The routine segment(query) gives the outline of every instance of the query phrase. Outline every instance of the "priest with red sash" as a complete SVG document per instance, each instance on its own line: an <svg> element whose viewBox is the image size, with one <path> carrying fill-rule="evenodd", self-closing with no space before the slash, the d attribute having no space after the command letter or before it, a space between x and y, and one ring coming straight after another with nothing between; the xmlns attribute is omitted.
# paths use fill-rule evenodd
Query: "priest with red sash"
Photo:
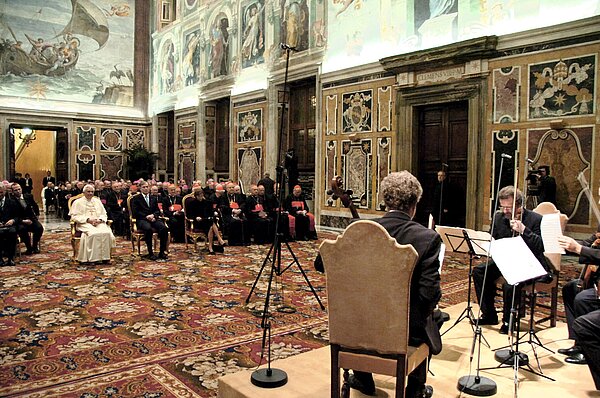
<svg viewBox="0 0 600 398"><path fill-rule="evenodd" d="M253 184L250 187L250 194L246 200L247 217L254 240L254 244L259 244L268 243L272 237L271 227L272 229L273 219L269 216L265 201L263 197L259 196L257 185Z"/></svg>
<svg viewBox="0 0 600 398"><path fill-rule="evenodd" d="M224 227L228 237L228 242L230 246L240 245L244 245L248 244L250 240L250 236L246 229L245 201L241 194L235 194L235 184L229 181L226 185L226 195L222 196L218 199L217 205L223 217Z"/></svg>
<svg viewBox="0 0 600 398"><path fill-rule="evenodd" d="M162 210L164 215L168 220L168 225L174 241L176 243L183 243L185 238L185 218L182 206L182 197L175 192L177 187L173 184L168 185L168 194L162 198Z"/></svg>
<svg viewBox="0 0 600 398"><path fill-rule="evenodd" d="M297 240L302 240L317 239L314 215L309 212L309 208L302 192L302 188L297 184L293 189L292 194L287 197L284 203L284 209L288 212L290 235Z"/></svg>

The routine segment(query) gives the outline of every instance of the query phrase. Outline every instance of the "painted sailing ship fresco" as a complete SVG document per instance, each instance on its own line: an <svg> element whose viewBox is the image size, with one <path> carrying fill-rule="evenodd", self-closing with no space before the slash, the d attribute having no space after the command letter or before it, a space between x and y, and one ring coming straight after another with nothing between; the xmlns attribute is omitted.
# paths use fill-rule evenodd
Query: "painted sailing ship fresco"
<svg viewBox="0 0 600 398"><path fill-rule="evenodd" d="M103 11L88 0L71 0L72 6L72 16L68 24L58 36L63 40L54 44L46 42L41 38L35 39L24 33L31 46L31 52L26 52L22 47L22 42L18 39L13 30L8 27L15 42L11 43L7 40L0 41L0 74L12 73L16 75L30 75L34 74L56 76L64 75L67 71L76 66L80 53L79 47L81 42L77 35L83 35L96 41L101 49L106 43L109 36L108 21Z"/></svg>
<svg viewBox="0 0 600 398"><path fill-rule="evenodd" d="M47 99L73 100L79 102L133 106L133 4L133 0L121 0L117 3L106 0L21 0L25 5L20 11L8 6L0 0L0 95ZM25 15L26 11L33 15Z"/></svg>

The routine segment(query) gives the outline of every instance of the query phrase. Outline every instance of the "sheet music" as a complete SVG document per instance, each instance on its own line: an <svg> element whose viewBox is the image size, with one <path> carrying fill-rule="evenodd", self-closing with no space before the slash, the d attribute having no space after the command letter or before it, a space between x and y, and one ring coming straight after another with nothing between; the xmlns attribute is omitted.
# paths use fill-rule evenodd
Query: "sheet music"
<svg viewBox="0 0 600 398"><path fill-rule="evenodd" d="M440 235L445 246L446 250L457 252L467 253L469 252L469 248L466 242L461 228L454 227L440 226L435 227L436 232Z"/></svg>
<svg viewBox="0 0 600 398"><path fill-rule="evenodd" d="M494 240L490 234L490 233L483 231L478 231L470 229L465 228L464 230L466 231L468 236L472 243L475 254L480 255L487 256L490 249L491 244Z"/></svg>
<svg viewBox="0 0 600 398"><path fill-rule="evenodd" d="M441 243L440 251L438 256L439 264L440 264L439 267L438 271L441 276L442 267L445 255L446 245L443 243Z"/></svg>
<svg viewBox="0 0 600 398"><path fill-rule="evenodd" d="M491 256L508 284L514 285L546 274L547 273L541 264L534 255L526 244L521 236L499 239L494 241L494 243L491 247Z"/></svg>
<svg viewBox="0 0 600 398"><path fill-rule="evenodd" d="M565 254L565 250L559 245L558 240L559 237L562 236L562 228L560 222L560 213L553 213L544 215L541 222L541 232L544 248L545 253L556 253Z"/></svg>

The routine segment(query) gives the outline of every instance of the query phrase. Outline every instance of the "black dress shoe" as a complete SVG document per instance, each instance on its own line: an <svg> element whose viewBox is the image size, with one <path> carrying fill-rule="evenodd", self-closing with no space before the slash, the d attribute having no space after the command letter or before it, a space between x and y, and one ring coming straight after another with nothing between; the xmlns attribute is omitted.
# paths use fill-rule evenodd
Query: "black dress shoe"
<svg viewBox="0 0 600 398"><path fill-rule="evenodd" d="M32 251L34 254L39 254L40 252L39 248L33 248Z"/></svg>
<svg viewBox="0 0 600 398"><path fill-rule="evenodd" d="M425 385L419 395L416 396L419 398L431 398L433 395L433 387L429 385Z"/></svg>
<svg viewBox="0 0 600 398"><path fill-rule="evenodd" d="M168 257L165 252L160 252L158 256L159 259L166 260L168 259Z"/></svg>
<svg viewBox="0 0 600 398"><path fill-rule="evenodd" d="M6 265L3 259L1 257L0 259L0 267L4 266Z"/></svg>
<svg viewBox="0 0 600 398"><path fill-rule="evenodd" d="M373 396L375 395L376 391L374 383L370 384L364 383L358 379L355 375L350 375L348 381L348 383L350 387L359 391L364 395Z"/></svg>
<svg viewBox="0 0 600 398"><path fill-rule="evenodd" d="M14 266L16 265L13 259L10 259L6 261L5 265L8 266Z"/></svg>
<svg viewBox="0 0 600 398"><path fill-rule="evenodd" d="M581 352L581 348L578 346L575 345L571 347L566 349L558 349L557 353L568 356L572 356L576 354L580 354Z"/></svg>
<svg viewBox="0 0 600 398"><path fill-rule="evenodd" d="M153 255L149 255L147 258L149 259L147 260L154 261L158 260L158 257L156 255L152 254Z"/></svg>
<svg viewBox="0 0 600 398"><path fill-rule="evenodd" d="M586 359L582 353L577 353L565 358L565 362L570 363L568 364L586 365L587 363Z"/></svg>
<svg viewBox="0 0 600 398"><path fill-rule="evenodd" d="M507 322L503 322L503 323L499 331L500 334L508 334L509 330L509 324Z"/></svg>
<svg viewBox="0 0 600 398"><path fill-rule="evenodd" d="M28 249L23 253L26 255L32 255L34 253L33 249Z"/></svg>
<svg viewBox="0 0 600 398"><path fill-rule="evenodd" d="M478 323L480 326L487 325L497 325L499 322L497 317L495 317L482 316L478 319ZM477 320L474 321L477 322Z"/></svg>

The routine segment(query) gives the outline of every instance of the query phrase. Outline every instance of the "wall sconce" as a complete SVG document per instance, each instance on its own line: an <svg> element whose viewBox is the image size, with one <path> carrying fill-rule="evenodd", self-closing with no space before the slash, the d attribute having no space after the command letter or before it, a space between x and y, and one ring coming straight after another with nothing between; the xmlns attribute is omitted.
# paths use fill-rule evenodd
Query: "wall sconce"
<svg viewBox="0 0 600 398"><path fill-rule="evenodd" d="M312 95L310 99L312 107L315 108L316 108L317 103L317 99L315 95Z"/></svg>
<svg viewBox="0 0 600 398"><path fill-rule="evenodd" d="M36 136L35 131L34 131L29 128L24 128L19 131L19 139L23 140L25 144L26 147L28 147L32 141L36 140Z"/></svg>

